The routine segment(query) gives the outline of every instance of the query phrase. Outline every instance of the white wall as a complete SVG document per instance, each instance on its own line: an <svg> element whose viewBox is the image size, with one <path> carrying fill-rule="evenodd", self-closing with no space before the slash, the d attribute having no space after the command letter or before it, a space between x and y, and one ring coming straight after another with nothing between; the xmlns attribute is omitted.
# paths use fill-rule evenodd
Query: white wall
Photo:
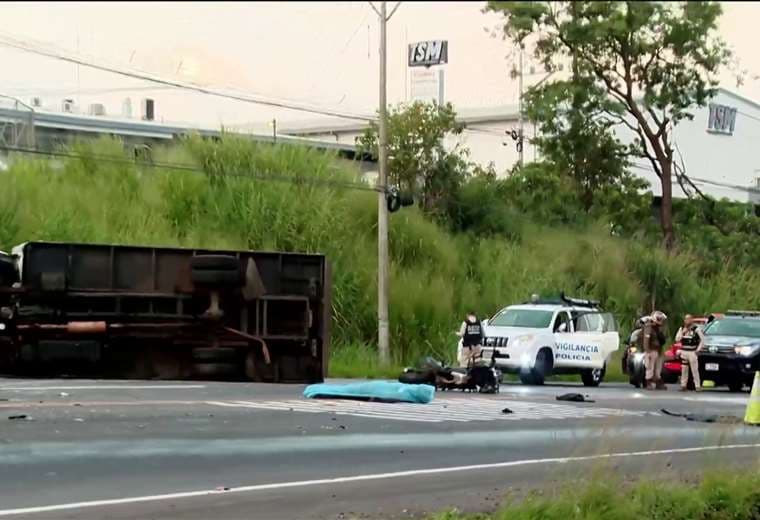
<svg viewBox="0 0 760 520"><path fill-rule="evenodd" d="M757 187L760 176L760 105L722 89L711 102L737 109L735 128L730 136L708 131L709 110L707 106L693 111L694 120L684 120L674 130L674 140L683 157L687 173L702 191L714 197L746 202L760 197L760 192L751 197L747 189L751 187ZM457 136L447 136L446 143L450 148L457 144L470 148L470 160L485 167L492 161L499 175L505 175L518 161L519 156L514 141L503 132L518 128L518 121L511 119L500 122L472 123L468 125L469 130ZM660 183L647 159L636 159L632 172L649 182L653 193L658 197L661 193ZM319 139L353 145L360 132L340 132L336 134L328 133L312 136ZM616 131L621 141L631 143L634 137L633 131L621 126ZM524 161L529 162L537 159L537 153L532 145L525 143ZM526 138L533 138L533 126L526 122L524 126ZM673 192L675 197L685 197L674 178Z"/></svg>
<svg viewBox="0 0 760 520"><path fill-rule="evenodd" d="M504 132L519 128L517 122L492 122L481 124L468 124L468 130L458 135L446 137L445 143L450 150L458 144L470 150L470 160L485 167L492 161L498 174L502 176L518 162L519 154L516 148L516 143ZM337 131L333 133L309 134L309 138L351 145L355 145L355 139L362 134L357 131ZM534 147L526 141L524 151L524 162L533 161L536 156ZM533 127L530 123L524 122L524 129L526 140L533 137Z"/></svg>
<svg viewBox="0 0 760 520"><path fill-rule="evenodd" d="M711 103L737 108L735 128L731 136L708 131L709 110L708 106L693 110L694 119L681 121L674 130L674 141L681 153L687 174L702 191L718 199L725 198L741 202L749 202L750 195L747 189L756 185L756 180L760 175L760 105L721 89ZM633 172L649 182L655 195L661 195L660 182L648 161L644 159L636 159ZM632 142L633 132L624 127L618 127L617 136L624 142ZM685 196L674 179L674 197Z"/></svg>

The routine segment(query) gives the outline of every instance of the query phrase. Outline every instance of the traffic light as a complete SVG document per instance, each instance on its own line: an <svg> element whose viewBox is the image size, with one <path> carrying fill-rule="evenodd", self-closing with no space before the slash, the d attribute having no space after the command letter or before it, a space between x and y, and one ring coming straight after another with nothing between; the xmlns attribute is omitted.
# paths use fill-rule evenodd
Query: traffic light
<svg viewBox="0 0 760 520"><path fill-rule="evenodd" d="M391 186L386 192L386 198L388 211L391 213L398 211L402 207L412 206L414 203L414 199L411 193L407 192L402 192L395 186Z"/></svg>

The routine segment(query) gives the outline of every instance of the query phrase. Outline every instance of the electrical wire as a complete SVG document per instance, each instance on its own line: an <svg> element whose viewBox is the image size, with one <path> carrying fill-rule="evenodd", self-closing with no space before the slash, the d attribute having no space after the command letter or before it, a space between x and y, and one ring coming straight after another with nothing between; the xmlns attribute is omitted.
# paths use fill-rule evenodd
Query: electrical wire
<svg viewBox="0 0 760 520"><path fill-rule="evenodd" d="M57 60L69 62L90 68L131 78L204 94L249 103L268 106L353 120L374 121L375 117L367 115L356 114L293 103L292 102L269 99L244 93L230 92L214 88L206 87L192 83L162 78L154 75L139 71L131 71L113 66L96 63L72 53L56 52L34 46L4 35L0 35L0 46L8 47Z"/></svg>
<svg viewBox="0 0 760 520"><path fill-rule="evenodd" d="M755 188L751 186L743 186L700 178L689 175L689 178L694 181L713 186L732 189L738 191L760 194L760 188ZM654 174L651 168L645 165L633 163L631 167ZM671 176L675 178L675 175Z"/></svg>
<svg viewBox="0 0 760 520"><path fill-rule="evenodd" d="M51 151L28 148L5 146L0 146L0 150L24 154L37 155L60 158L81 160L86 159L119 164L147 167L154 169L161 169L200 174L207 174L207 170L194 166L175 163L148 161L144 162L99 154L80 154L62 151ZM381 192L385 190L366 184L354 182L291 176L278 174L244 173L238 172L225 172L220 176L242 178L252 180L275 181L287 182L295 184L309 184L328 187L373 192Z"/></svg>

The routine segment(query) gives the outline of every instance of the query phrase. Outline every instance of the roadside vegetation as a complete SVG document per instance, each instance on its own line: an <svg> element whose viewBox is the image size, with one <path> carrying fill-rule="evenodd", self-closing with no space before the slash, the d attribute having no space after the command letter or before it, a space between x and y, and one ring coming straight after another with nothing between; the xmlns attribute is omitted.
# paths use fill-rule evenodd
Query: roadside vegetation
<svg viewBox="0 0 760 520"><path fill-rule="evenodd" d="M576 483L552 491L536 492L519 501L507 500L507 504L494 513L469 515L451 511L432 516L433 520L607 520L661 520L757 520L760 516L760 474L756 471L724 472L704 477L700 482L685 482L644 479L633 485L622 483L614 479L599 479L580 487Z"/></svg>
<svg viewBox="0 0 760 520"><path fill-rule="evenodd" d="M702 312L731 307L760 308L760 256L753 264L733 255L748 254L745 249L690 243L671 255L660 248L656 223L650 236L645 222L624 224L611 231L609 212L589 213L573 206L560 187L564 179L535 165L500 181L485 172L469 172L451 193L450 210L430 216L421 208L406 208L391 215L391 318L393 367L379 367L374 363L376 320L376 193L344 187L346 182L358 187L358 169L352 163L313 149L289 146L258 145L239 137L226 137L220 144L191 137L181 144L153 153L154 165L135 163L118 141L105 140L73 144L68 150L76 158L15 158L3 176L4 189L0 191L0 248L6 250L28 239L210 248L232 248L324 252L333 263L334 375L387 377L397 374L398 367L416 362L424 354L451 360L455 354L455 330L466 309L472 308L485 317L507 304L526 300L531 294L556 295L560 291L598 299L618 316L622 328L627 330L636 316L654 306L664 309L675 321L686 312ZM700 213L689 209L685 226L695 226ZM196 168L202 172L168 168L167 164ZM735 235L730 240L749 242L749 235ZM741 214L753 226L758 220Z"/></svg>

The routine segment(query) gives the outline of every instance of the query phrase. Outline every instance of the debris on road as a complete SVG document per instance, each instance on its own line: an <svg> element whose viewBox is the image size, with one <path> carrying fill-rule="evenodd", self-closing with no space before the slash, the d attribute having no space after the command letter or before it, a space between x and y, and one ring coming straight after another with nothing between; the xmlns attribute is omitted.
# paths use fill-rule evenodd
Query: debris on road
<svg viewBox="0 0 760 520"><path fill-rule="evenodd" d="M31 420L33 419L29 416L24 414L17 414L19 415L14 415L8 416L9 421L10 420Z"/></svg>
<svg viewBox="0 0 760 520"><path fill-rule="evenodd" d="M684 418L688 421L709 423L732 424L740 424L744 421L739 417L714 414L706 414L682 413L672 412L665 409L661 409L661 412L666 415L674 417Z"/></svg>
<svg viewBox="0 0 760 520"><path fill-rule="evenodd" d="M82 418L74 418L74 421L77 422L84 422L86 421Z"/></svg>
<svg viewBox="0 0 760 520"><path fill-rule="evenodd" d="M557 396L556 395L556 400L561 401L579 402L583 402L594 403L595 401L590 399L588 395L584 395L579 393L569 393Z"/></svg>
<svg viewBox="0 0 760 520"><path fill-rule="evenodd" d="M503 414L510 414L515 413L512 410L508 408L504 408L501 412Z"/></svg>
<svg viewBox="0 0 760 520"><path fill-rule="evenodd" d="M68 397L71 395L68 393L64 392L60 392L59 395L61 397Z"/></svg>

